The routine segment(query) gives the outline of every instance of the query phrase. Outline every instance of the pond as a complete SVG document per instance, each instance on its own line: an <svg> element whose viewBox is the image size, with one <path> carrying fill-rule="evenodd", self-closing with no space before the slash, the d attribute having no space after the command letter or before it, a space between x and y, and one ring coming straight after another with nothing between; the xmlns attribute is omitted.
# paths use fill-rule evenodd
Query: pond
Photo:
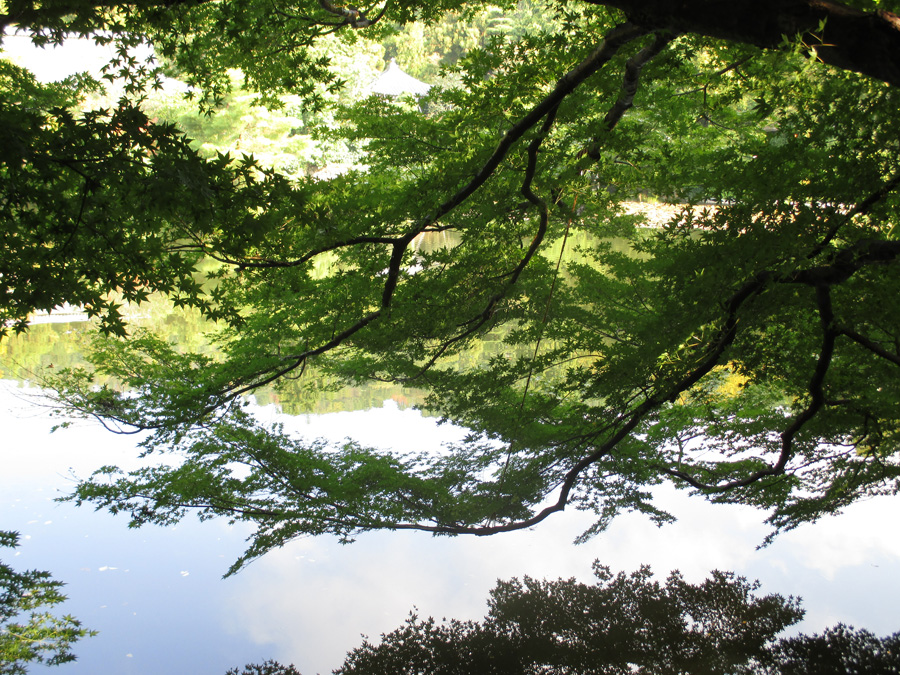
<svg viewBox="0 0 900 675"><path fill-rule="evenodd" d="M534 529L487 538L436 538L413 532L368 534L346 547L327 537L299 539L263 557L233 578L221 577L243 550L250 526L187 519L176 527L129 529L125 518L54 501L73 487L72 475L83 477L106 462L124 465L135 461L135 437L112 435L98 426L84 423L50 434L53 423L36 391L11 378L0 383L0 528L20 531L23 541L15 554L0 550L0 557L18 569L43 569L66 582L69 600L63 608L100 634L75 645L79 661L51 670L62 675L224 675L226 669L271 658L296 665L303 674L329 673L366 634L373 638L400 625L414 606L421 615L476 620L485 614L487 593L497 579L521 576L591 580L591 562L596 559L620 572L649 563L660 578L676 567L695 583L716 567L762 581L762 592L800 595L808 615L796 629L815 632L840 621L881 634L897 631L900 587L899 499L879 498L856 505L843 514L783 535L765 550L756 548L766 535L765 514L747 508L712 506L670 490L659 490L660 503L680 520L660 530L638 514L620 517L607 532L578 547L571 543L591 522L587 515L571 511L556 515ZM463 433L405 407L413 398L406 394L375 388L315 401L316 414L283 415L273 404L261 407L260 414L277 417L298 433L391 447L396 450L435 448ZM39 325L29 333L30 347L11 341L0 342L0 370L54 368L77 363L80 355L66 336L78 334L78 325ZM185 318L165 316L165 330L183 346L190 346L196 331ZM51 51L29 51L29 68L45 77L59 76L59 57L44 65L37 58ZM75 71L93 67L76 54L64 59ZM280 410L304 411L303 406L279 399ZM9 52L24 39L9 37L4 48ZM278 400L267 392L260 403Z"/></svg>
<svg viewBox="0 0 900 675"><path fill-rule="evenodd" d="M840 621L885 634L897 630L896 608L900 602L900 544L893 530L900 514L898 501L885 498L859 504L841 515L784 535L767 549L755 550L767 532L761 513L741 507L714 507L671 491L660 495L680 522L658 529L641 516L624 516L606 533L579 547L571 543L590 521L577 511L558 514L532 530L484 538L434 538L422 533L369 533L347 547L325 537L300 539L264 557L233 578L221 579L230 563L242 552L248 526L230 526L221 519L202 523L189 519L176 527L129 529L125 518L53 501L71 487L72 474L83 476L104 463L133 464L135 437L114 435L86 422L50 434L53 423L36 391L8 379L0 384L0 426L3 430L0 528L18 530L24 539L14 558L2 556L18 569L45 569L66 583L70 601L62 608L101 633L76 645L77 662L52 669L61 675L89 673L223 675L228 668L272 658L295 665L305 675L331 672L365 634L373 638L400 625L414 606L420 615L479 619L485 614L487 593L498 578L521 576L591 579L591 563L595 558L617 570L631 571L647 562L661 578L677 567L689 581L700 581L712 568L727 569L762 581L762 591L802 596L807 615L799 629L813 632ZM359 411L286 417L271 406L258 408L262 416L277 416L296 433L408 449L439 446L463 433L387 400L380 407Z"/></svg>

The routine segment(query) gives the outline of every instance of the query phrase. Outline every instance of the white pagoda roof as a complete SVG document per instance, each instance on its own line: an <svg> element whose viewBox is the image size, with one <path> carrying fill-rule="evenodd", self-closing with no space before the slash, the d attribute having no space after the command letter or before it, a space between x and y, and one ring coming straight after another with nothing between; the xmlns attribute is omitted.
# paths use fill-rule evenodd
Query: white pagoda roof
<svg viewBox="0 0 900 675"><path fill-rule="evenodd" d="M390 96L412 95L421 96L427 94L432 85L420 81L401 70L396 61L392 58L387 68L369 87L369 93Z"/></svg>

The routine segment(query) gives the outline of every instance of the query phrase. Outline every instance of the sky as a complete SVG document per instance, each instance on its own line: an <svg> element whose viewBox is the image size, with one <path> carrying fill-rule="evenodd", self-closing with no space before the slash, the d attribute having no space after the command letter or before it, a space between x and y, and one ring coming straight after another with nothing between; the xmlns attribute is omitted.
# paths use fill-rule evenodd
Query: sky
<svg viewBox="0 0 900 675"><path fill-rule="evenodd" d="M103 68L115 55L114 45L97 46L91 39L71 38L62 45L48 45L40 48L33 45L29 36L21 32L4 35L2 48L3 57L20 66L26 67L40 83L54 82L79 73L87 73L96 78L101 78ZM181 95L187 90L187 86L171 78L162 76L163 92ZM131 55L140 60L148 58L153 53L149 46L144 45L130 50ZM107 82L107 93L110 97L121 94L121 88Z"/></svg>
<svg viewBox="0 0 900 675"><path fill-rule="evenodd" d="M45 82L57 81L80 72L88 72L94 75L98 75L103 66L114 56L115 51L113 46L109 45L101 47L86 39L68 39L64 46L35 47L27 35L19 33L4 36L3 43L4 56L18 65L26 67L34 74L38 81Z"/></svg>

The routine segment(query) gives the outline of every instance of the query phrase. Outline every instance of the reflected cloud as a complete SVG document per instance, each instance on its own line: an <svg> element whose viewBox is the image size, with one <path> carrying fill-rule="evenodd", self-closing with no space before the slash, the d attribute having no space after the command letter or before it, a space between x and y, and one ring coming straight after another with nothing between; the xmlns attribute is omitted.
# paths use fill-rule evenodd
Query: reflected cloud
<svg viewBox="0 0 900 675"><path fill-rule="evenodd" d="M498 579L517 577L593 579L590 565L596 558L618 573L649 563L659 578L678 568L691 583L703 580L713 568L729 570L762 582L762 592L801 596L808 615L799 629L815 632L841 621L885 634L897 631L896 607L900 605L900 541L890 528L900 519L900 499L880 498L851 506L845 513L782 535L768 548L756 550L769 531L764 513L745 507L713 505L668 487L655 490L660 504L680 520L659 529L641 514L618 517L608 531L578 547L571 542L592 523L591 514L568 510L531 529L489 537L436 537L416 532L370 532L348 547L326 538L301 538L251 564L243 573L224 581L219 578L242 550L251 527L222 520L197 523L190 519L174 528L127 529L125 519L46 501L71 485L64 471L71 466L83 476L104 463L137 464L133 437L122 438L86 424L50 437L49 428L59 420L10 414L9 386L0 385L0 423L4 430L0 500L8 526L21 529L26 566L49 570L70 584L65 590L73 599L72 612L102 635L84 646L71 674L118 671L95 667L113 651L119 660L123 649L136 654L134 673L174 672L162 660L191 656L207 664L224 661L231 667L272 658L296 665L304 674L329 673L366 634L372 640L400 626L414 606L420 615L475 620L485 616L487 595ZM306 437L326 437L338 442L350 437L363 444L405 452L438 450L442 443L462 440L465 432L389 402L375 410L290 418L279 416L274 408L261 408L259 413ZM114 561L131 574L77 574L78 570L116 571L105 561ZM42 552L60 557L56 566L30 556ZM66 520L65 527L46 528L52 509L52 520ZM163 654L154 648L163 639L170 648ZM121 614L122 600L129 601L127 618Z"/></svg>

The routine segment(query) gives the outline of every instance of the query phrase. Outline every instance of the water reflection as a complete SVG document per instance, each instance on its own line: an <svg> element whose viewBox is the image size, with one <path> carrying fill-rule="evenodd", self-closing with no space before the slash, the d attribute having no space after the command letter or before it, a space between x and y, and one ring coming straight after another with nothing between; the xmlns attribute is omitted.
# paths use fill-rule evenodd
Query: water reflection
<svg viewBox="0 0 900 675"><path fill-rule="evenodd" d="M3 429L0 527L19 530L26 538L14 563L15 567L47 569L67 583L70 601L65 608L102 634L78 644L79 661L53 670L62 675L107 673L221 675L230 667L271 658L294 663L306 675L331 672L364 633L373 638L400 625L414 604L422 614L473 619L484 616L487 593L497 578L523 575L591 579L590 562L597 557L617 570L630 570L649 562L660 575L679 567L689 580L700 580L712 568L730 569L763 581L763 591L802 595L808 614L802 630L819 630L840 620L883 634L897 630L896 611L899 602L900 544L891 530L900 513L897 500L881 499L859 504L844 515L785 535L767 550L754 550L766 532L761 514L745 508L709 506L671 492L660 495L681 521L659 530L640 517L623 517L605 535L577 548L570 542L587 524L583 513L560 513L536 529L489 538L437 538L410 532L367 534L348 547L326 538L301 539L262 558L236 577L222 581L221 576L242 550L248 526L230 527L223 521L185 522L174 528L129 530L124 519L51 501L69 486L69 467L82 476L107 461L128 465L134 461L134 437L118 437L86 423L49 435L51 420L12 382L0 386L0 423ZM375 410L284 418L295 432L410 450L433 447L462 433L389 402Z"/></svg>

